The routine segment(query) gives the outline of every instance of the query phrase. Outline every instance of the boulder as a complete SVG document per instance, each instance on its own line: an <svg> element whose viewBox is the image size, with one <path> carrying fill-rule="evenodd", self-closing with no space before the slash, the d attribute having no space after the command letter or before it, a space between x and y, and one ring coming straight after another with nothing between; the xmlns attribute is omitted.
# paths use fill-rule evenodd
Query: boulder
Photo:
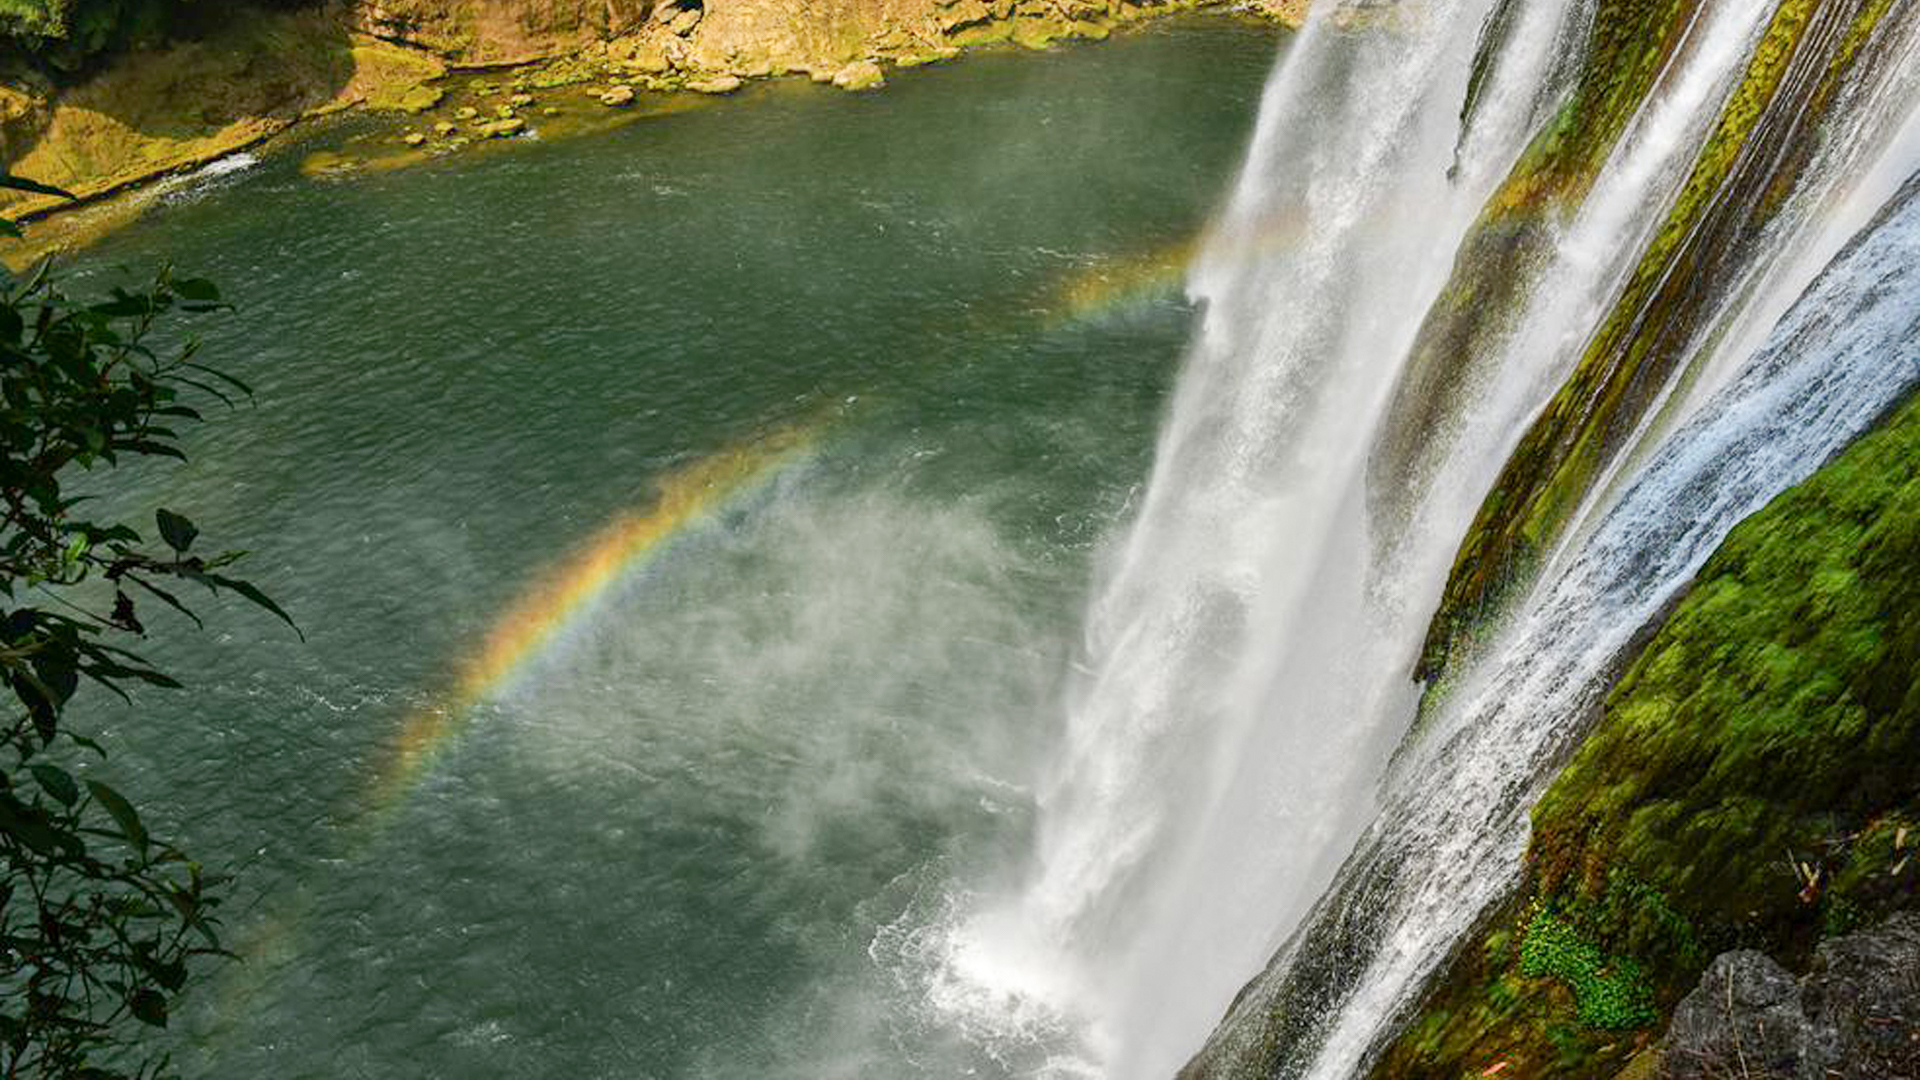
<svg viewBox="0 0 1920 1080"><path fill-rule="evenodd" d="M869 60L861 60L848 64L837 71L832 77L832 81L835 86L851 91L861 91L878 88L885 85L884 72L877 63Z"/></svg>
<svg viewBox="0 0 1920 1080"><path fill-rule="evenodd" d="M743 80L736 75L725 73L708 78L687 82L687 89L702 93L715 94L725 94L738 90L743 84Z"/></svg>
<svg viewBox="0 0 1920 1080"><path fill-rule="evenodd" d="M656 42L650 40L634 45L630 59L626 60L626 67L631 70L649 74L662 74L670 70L672 66L664 46Z"/></svg>
<svg viewBox="0 0 1920 1080"><path fill-rule="evenodd" d="M440 121L433 126L436 134L442 137L448 136L454 133L457 129L456 125L450 122L444 121Z"/></svg>
<svg viewBox="0 0 1920 1080"><path fill-rule="evenodd" d="M678 9L667 21L667 25L670 31L676 35L684 37L690 35L697 27L701 20L703 12L698 8Z"/></svg>
<svg viewBox="0 0 1920 1080"><path fill-rule="evenodd" d="M407 146L416 147L423 145L427 139L426 135L417 131L409 131L403 135L402 140Z"/></svg>
<svg viewBox="0 0 1920 1080"><path fill-rule="evenodd" d="M478 115L478 110L470 106L463 106L455 110L454 118L460 121L469 121L475 119Z"/></svg>
<svg viewBox="0 0 1920 1080"><path fill-rule="evenodd" d="M487 138L507 138L518 134L526 129L526 121L522 118L515 117L496 121L482 126L478 133Z"/></svg>
<svg viewBox="0 0 1920 1080"><path fill-rule="evenodd" d="M524 107L534 104L535 100L532 95L524 93L515 93L509 100L511 106L516 107Z"/></svg>
<svg viewBox="0 0 1920 1080"><path fill-rule="evenodd" d="M1874 929L1829 939L1818 946L1809 972L1798 980L1764 954L1748 950L1723 953L1710 964L1699 986L1677 1006L1662 1049L1660 1076L1666 1080L1712 1080L1732 1076L1750 1080L1920 1080L1920 912L1899 913Z"/></svg>
<svg viewBox="0 0 1920 1080"><path fill-rule="evenodd" d="M636 96L635 92L631 86L625 85L615 85L599 95L599 99L602 104L612 107L622 107L632 104Z"/></svg>

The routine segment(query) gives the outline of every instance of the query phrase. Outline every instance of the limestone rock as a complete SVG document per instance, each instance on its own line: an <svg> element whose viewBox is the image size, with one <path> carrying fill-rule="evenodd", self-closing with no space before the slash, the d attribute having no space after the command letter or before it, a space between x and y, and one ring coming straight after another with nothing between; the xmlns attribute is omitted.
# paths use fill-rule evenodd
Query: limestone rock
<svg viewBox="0 0 1920 1080"><path fill-rule="evenodd" d="M454 133L457 129L456 125L447 121L440 121L433 126L436 134L442 137L448 136Z"/></svg>
<svg viewBox="0 0 1920 1080"><path fill-rule="evenodd" d="M736 75L725 73L709 78L687 82L687 89L702 93L713 94L726 94L738 90L743 84L743 80Z"/></svg>
<svg viewBox="0 0 1920 1080"><path fill-rule="evenodd" d="M478 115L478 110L470 106L463 106L455 110L454 118L459 121L469 121L475 119Z"/></svg>
<svg viewBox="0 0 1920 1080"><path fill-rule="evenodd" d="M636 94L632 87L624 84L614 86L599 95L599 99L602 104L612 107L621 107L629 105L635 100Z"/></svg>
<svg viewBox="0 0 1920 1080"><path fill-rule="evenodd" d="M423 145L427 138L425 134L415 131L410 131L405 133L402 140L407 146L416 147Z"/></svg>
<svg viewBox="0 0 1920 1080"><path fill-rule="evenodd" d="M667 23L670 32L682 37L690 35L697 27L701 20L703 12L700 8L679 9Z"/></svg>
<svg viewBox="0 0 1920 1080"><path fill-rule="evenodd" d="M512 107L524 107L534 104L535 99L532 95L524 93L515 93L509 100Z"/></svg>
<svg viewBox="0 0 1920 1080"><path fill-rule="evenodd" d="M625 66L632 70L649 74L662 74L670 70L672 65L665 49L660 43L650 40L635 44Z"/></svg>
<svg viewBox="0 0 1920 1080"><path fill-rule="evenodd" d="M869 60L861 60L846 65L838 70L832 77L832 81L835 86L851 91L862 91L882 87L885 82L884 72L877 63Z"/></svg>
<svg viewBox="0 0 1920 1080"><path fill-rule="evenodd" d="M479 130L479 134L487 138L507 138L518 134L526 129L526 121L522 118L515 117L496 121L482 126Z"/></svg>

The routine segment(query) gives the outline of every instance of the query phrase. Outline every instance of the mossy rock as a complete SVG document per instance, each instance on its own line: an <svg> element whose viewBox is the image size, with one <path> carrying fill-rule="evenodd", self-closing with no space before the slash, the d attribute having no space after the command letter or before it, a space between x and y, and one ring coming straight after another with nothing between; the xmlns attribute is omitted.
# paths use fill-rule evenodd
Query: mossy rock
<svg viewBox="0 0 1920 1080"><path fill-rule="evenodd" d="M1658 1021L1694 986L1712 955L1733 948L1757 948L1798 968L1820 938L1874 922L1920 899L1920 573L1920 397L1836 459L1733 530L1605 699L1599 723L1535 807L1524 884L1476 939L1464 945L1373 1072L1376 1077L1458 1077L1507 1062L1506 1075L1606 1077L1643 1058Z"/></svg>

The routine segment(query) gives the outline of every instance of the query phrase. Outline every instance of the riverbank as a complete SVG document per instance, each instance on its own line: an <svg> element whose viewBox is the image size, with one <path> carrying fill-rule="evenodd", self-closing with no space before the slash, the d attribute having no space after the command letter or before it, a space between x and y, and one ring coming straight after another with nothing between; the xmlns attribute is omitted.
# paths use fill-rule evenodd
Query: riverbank
<svg viewBox="0 0 1920 1080"><path fill-rule="evenodd" d="M51 250L80 246L139 212L140 200L114 198L262 144L306 121L356 108L392 114L399 122L379 153L315 164L318 171L401 164L551 127L544 135L565 134L627 120L625 113L672 111L674 96L732 93L753 79L804 76L854 92L877 89L892 71L949 59L968 49L1004 44L1042 51L1066 39L1099 40L1126 26L1183 12L1211 10L1298 26L1306 0L1262 0L1237 6L1206 0L854 0L801 5L788 0L744 0L707 7L699 0L633 0L590 12L552 0L371 2L341 0L313 9L281 13L243 8L200 37L121 56L80 83L61 87L26 69L6 73L0 84L0 158L11 172L68 189L80 204L40 195L0 197L0 215L30 222L108 200L127 204L29 231L29 238L0 247L0 258L16 266Z"/></svg>

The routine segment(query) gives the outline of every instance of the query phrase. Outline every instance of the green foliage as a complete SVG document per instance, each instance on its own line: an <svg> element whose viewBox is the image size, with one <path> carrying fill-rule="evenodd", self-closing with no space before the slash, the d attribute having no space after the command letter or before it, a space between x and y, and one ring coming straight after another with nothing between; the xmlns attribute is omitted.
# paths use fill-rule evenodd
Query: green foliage
<svg viewBox="0 0 1920 1080"><path fill-rule="evenodd" d="M229 18L236 0L0 0L0 38L38 62L67 73L80 72L98 57L139 46L155 44L176 33L188 31L210 19ZM285 8L301 6L309 0L245 0L247 6Z"/></svg>
<svg viewBox="0 0 1920 1080"><path fill-rule="evenodd" d="M60 69L74 70L97 54L153 39L164 33L181 0L0 0L0 30L19 47Z"/></svg>
<svg viewBox="0 0 1920 1080"><path fill-rule="evenodd" d="M1527 927L1520 951L1520 971L1530 978L1552 977L1566 985L1575 996L1580 1022L1597 1029L1628 1029L1647 1025L1657 1018L1652 988L1643 969L1631 959L1605 955L1597 945L1586 939L1568 922L1542 909Z"/></svg>
<svg viewBox="0 0 1920 1080"><path fill-rule="evenodd" d="M220 881L148 827L137 808L106 781L74 774L102 749L65 723L67 708L85 682L129 700L129 687L179 685L121 643L145 634L137 601L156 602L194 618L178 591L180 582L237 594L285 618L255 587L223 573L238 555L195 553L198 531L185 516L163 508L154 516L161 547L150 546L130 522L93 519L69 486L74 477L151 457L183 459L176 426L201 419L188 395L230 401L247 387L197 362L194 342L178 343L178 317L223 307L212 284L162 273L149 285L84 304L61 293L44 270L28 282L8 282L0 296L0 646L0 678L14 707L0 721L0 1072L9 1077L88 1077L97 1080L156 1075L165 1062L118 1063L139 1058L128 1024L163 1026L196 958L221 954L215 917Z"/></svg>

